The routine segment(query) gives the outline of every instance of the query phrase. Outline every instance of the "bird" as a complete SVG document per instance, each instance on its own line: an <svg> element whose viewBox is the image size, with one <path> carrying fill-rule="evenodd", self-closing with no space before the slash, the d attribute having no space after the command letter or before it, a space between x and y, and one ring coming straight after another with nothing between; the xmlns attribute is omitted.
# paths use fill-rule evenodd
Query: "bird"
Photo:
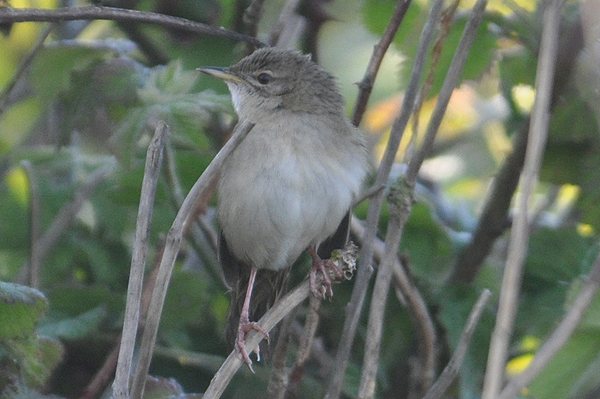
<svg viewBox="0 0 600 399"><path fill-rule="evenodd" d="M245 348L245 334L253 329L259 331L272 346L274 339L255 322L287 291L290 268L303 252L308 251L312 258L312 268L309 275L311 290L316 295L333 295L327 269L340 273L328 260L333 249L342 248L347 244L352 207L359 194L368 169L368 151L364 135L346 118L343 99L334 77L311 59L298 51L266 47L255 51L228 68L204 67L197 70L222 80L227 84L238 120L251 122L254 126L239 146L224 162L217 185L219 236L218 256L226 283L230 288L231 300L226 329L226 337L231 348L237 348L245 362L251 367L252 362ZM323 275L320 288L316 283L319 272Z"/></svg>

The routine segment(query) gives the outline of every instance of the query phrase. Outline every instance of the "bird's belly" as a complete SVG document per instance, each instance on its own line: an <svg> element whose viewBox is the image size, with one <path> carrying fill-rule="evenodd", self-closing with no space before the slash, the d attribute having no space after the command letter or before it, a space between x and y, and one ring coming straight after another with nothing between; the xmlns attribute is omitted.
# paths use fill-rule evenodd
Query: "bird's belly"
<svg viewBox="0 0 600 399"><path fill-rule="evenodd" d="M344 179L332 172L321 164L315 165L309 160L303 160L283 154L277 164L266 167L241 169L224 174L221 180L219 190L219 217L222 231L231 252L239 259L255 267L277 270L291 265L308 246L318 244L334 233L351 205L353 194Z"/></svg>

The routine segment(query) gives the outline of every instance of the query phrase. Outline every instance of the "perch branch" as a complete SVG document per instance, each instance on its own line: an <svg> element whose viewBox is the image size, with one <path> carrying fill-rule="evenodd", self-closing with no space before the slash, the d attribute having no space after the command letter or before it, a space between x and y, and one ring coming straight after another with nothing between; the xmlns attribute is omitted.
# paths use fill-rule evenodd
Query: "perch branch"
<svg viewBox="0 0 600 399"><path fill-rule="evenodd" d="M275 304L258 322L261 328L268 332L290 312L302 302L310 295L310 285L308 280L306 280L289 292ZM239 368L245 364L239 351L233 350L219 370L214 376L208 388L204 394L202 399L218 399L222 394L229 383ZM342 272L345 279L351 279L354 270L357 254L357 248L351 241L343 250L339 251L339 256L335 256L331 259ZM245 340L246 350L250 353L255 350L264 336L253 329L246 335ZM333 280L339 279L332 271L329 277Z"/></svg>

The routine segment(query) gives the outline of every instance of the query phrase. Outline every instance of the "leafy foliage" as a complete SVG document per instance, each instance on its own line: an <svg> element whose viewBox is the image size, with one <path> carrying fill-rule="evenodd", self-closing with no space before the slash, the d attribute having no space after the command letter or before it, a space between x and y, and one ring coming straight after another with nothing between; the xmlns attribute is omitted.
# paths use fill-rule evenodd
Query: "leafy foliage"
<svg viewBox="0 0 600 399"><path fill-rule="evenodd" d="M147 281L151 280L164 240L182 198L227 139L234 117L225 85L193 71L200 65L228 66L243 55L243 46L230 40L154 26L133 26L95 21L83 23L81 32L74 22L56 29L0 110L0 281L0 395L12 398L42 397L45 393L62 397L80 397L116 346L121 331L146 148L157 121L166 121L171 133L157 193L151 229ZM529 110L515 88L534 89L542 12L530 1L515 1L511 9L492 2L480 28L452 103L468 117L458 119L436 148L416 186L416 200L398 252L427 303L439 335L440 366L445 363L457 345L471 307L482 290L488 287L497 301L506 253L506 235L500 237L469 285L448 279L458 255L477 232L476 224L490 182L506 156L504 146L527 121ZM600 105L591 88L598 80L592 49L581 50L582 39L558 71L562 80L555 88L549 137L536 198L541 208L534 221L510 356L519 356L523 338L546 339L573 301L597 252L597 232L600 227L600 141L598 121ZM188 235L171 280L145 398L199 397L185 392L203 392L227 352L222 333L229 302L210 237L194 232ZM396 2L391 0L367 0L363 2L305 2L302 13L314 25L296 40L306 46L315 43L315 53L347 87L357 80L338 57L347 51L354 63L366 66L375 36L382 35ZM582 398L599 387L600 299L597 295L574 336L528 390L533 398ZM382 99L386 90L405 87L431 2L413 0L390 50L392 61L379 76L374 95L367 118L381 122L376 132L367 132L376 149L384 145L393 118L389 105L399 106L401 95ZM409 313L394 294L388 296L376 398L409 397L420 336ZM305 367L298 398L323 397L328 381L327 369L335 355L353 285L340 283L331 302L322 304L316 356ZM176 2L143 0L135 7L238 29L244 1L186 0ZM33 228L30 219L39 222L41 237L100 169L111 170L68 221L41 263L39 291L26 286ZM487 306L449 398L479 398L495 315L495 305ZM468 8L459 8L452 18L433 75L433 85L419 118L425 124L468 18ZM40 28L33 24L17 24L9 35L0 37L0 83L7 84ZM226 390L229 398L263 397L271 365L258 364L256 375L242 370ZM367 316L363 315L343 389L345 397L358 396ZM281 4L267 0L258 35L265 38L278 15ZM581 1L567 4L564 18L565 32L578 29ZM208 199L200 211L209 230L216 225L213 199ZM293 271L293 284L306 277L304 258ZM389 218L385 204L379 226L383 238ZM306 316L305 307L296 311L292 331ZM354 210L364 220L367 200ZM324 16L351 16L323 23ZM110 0L108 5L124 7L124 1ZM403 166L397 165L395 179L402 177ZM424 77L433 62L430 54ZM291 338L292 354L298 341ZM31 208L37 198L40 209ZM30 172L21 162L31 163Z"/></svg>

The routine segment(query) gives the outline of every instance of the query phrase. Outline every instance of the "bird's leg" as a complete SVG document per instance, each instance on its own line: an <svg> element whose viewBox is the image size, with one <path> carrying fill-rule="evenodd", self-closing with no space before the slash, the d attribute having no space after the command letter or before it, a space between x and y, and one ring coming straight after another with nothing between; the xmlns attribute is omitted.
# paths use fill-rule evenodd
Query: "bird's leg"
<svg viewBox="0 0 600 399"><path fill-rule="evenodd" d="M326 268L331 269L338 277L342 277L342 273L336 265L329 260L322 260L312 246L307 249L312 257L312 268L309 275L309 279L311 292L315 295L325 297L326 295L331 298L333 295L331 278L330 278ZM325 292L323 292L317 287L316 280L317 271L321 273L323 277L323 284L325 287Z"/></svg>
<svg viewBox="0 0 600 399"><path fill-rule="evenodd" d="M249 317L250 299L251 301L252 292L258 269L252 266L250 275L246 294L240 317L238 329L238 335L236 341L236 346L246 364L251 367L252 362L245 347L245 334L250 331L253 330L259 331L268 342L269 336L267 332L255 322L250 322ZM257 346L256 353L260 361L260 357Z"/></svg>

